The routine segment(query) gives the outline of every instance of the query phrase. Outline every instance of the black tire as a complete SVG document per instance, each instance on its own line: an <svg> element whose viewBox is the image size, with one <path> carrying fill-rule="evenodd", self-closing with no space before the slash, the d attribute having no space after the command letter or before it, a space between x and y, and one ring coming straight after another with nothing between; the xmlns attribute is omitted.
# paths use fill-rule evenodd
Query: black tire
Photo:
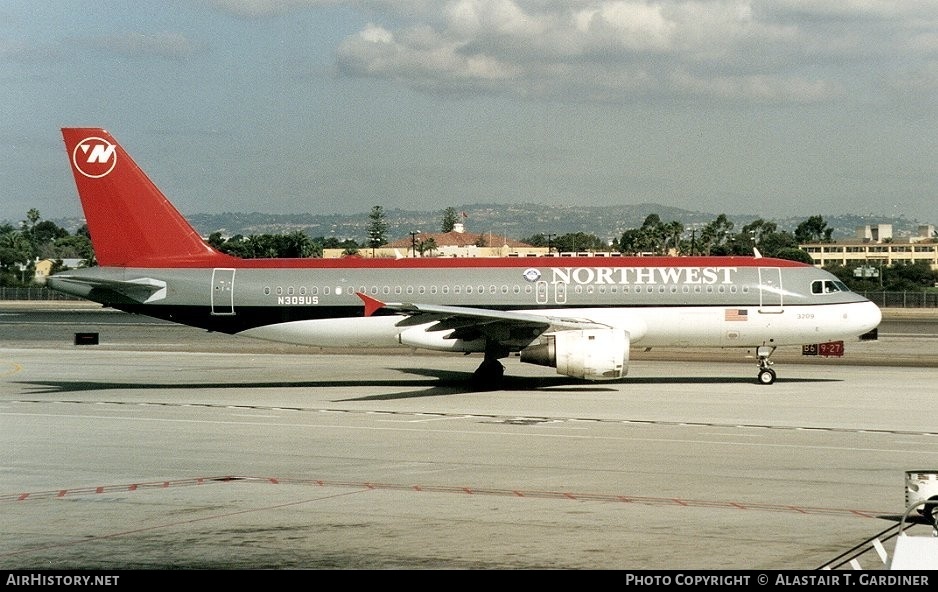
<svg viewBox="0 0 938 592"><path fill-rule="evenodd" d="M776 374L774 370L768 368L760 370L757 378L760 384L769 385L774 383L776 379Z"/></svg>
<svg viewBox="0 0 938 592"><path fill-rule="evenodd" d="M918 510L919 514L921 515L933 524L938 524L938 498L933 497L927 502L922 505Z"/></svg>

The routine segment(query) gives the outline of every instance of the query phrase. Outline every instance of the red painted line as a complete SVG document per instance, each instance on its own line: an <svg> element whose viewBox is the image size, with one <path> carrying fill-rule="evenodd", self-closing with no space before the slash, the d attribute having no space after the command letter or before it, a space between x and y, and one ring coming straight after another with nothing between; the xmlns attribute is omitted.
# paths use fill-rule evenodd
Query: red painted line
<svg viewBox="0 0 938 592"><path fill-rule="evenodd" d="M749 510L769 512L795 512L805 515L838 515L868 518L874 518L889 512L843 508L801 507L791 505L775 504L743 503L735 501L701 500L593 493L506 489L475 489L463 486L404 484L303 479L281 479L272 477L228 476L159 481L121 485L99 486L95 488L79 488L20 493L9 495L0 495L0 501L20 501L83 496L92 493L109 493L159 487L166 488L235 481L276 484L315 485L322 487L380 490L409 490L415 492L461 493L470 495L509 496L524 498L563 499L578 501L615 501L656 506L675 505L684 507Z"/></svg>

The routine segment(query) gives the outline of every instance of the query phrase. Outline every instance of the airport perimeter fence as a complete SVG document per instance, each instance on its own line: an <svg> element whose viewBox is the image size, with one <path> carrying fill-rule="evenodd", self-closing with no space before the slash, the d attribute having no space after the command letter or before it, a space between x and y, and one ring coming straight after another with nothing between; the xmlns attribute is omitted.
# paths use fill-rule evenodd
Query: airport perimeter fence
<svg viewBox="0 0 938 592"><path fill-rule="evenodd" d="M883 291L872 291L870 292L859 292L864 296L882 308L938 308L938 291L901 291L897 292ZM57 292L45 287L36 286L34 287L0 287L0 301L82 301L83 299Z"/></svg>
<svg viewBox="0 0 938 592"><path fill-rule="evenodd" d="M882 291L874 291L870 292L858 292L882 308L934 308L938 307L938 292L934 291L900 291L896 292Z"/></svg>
<svg viewBox="0 0 938 592"><path fill-rule="evenodd" d="M83 301L81 298L57 292L46 287L36 286L28 287L0 287L0 301Z"/></svg>

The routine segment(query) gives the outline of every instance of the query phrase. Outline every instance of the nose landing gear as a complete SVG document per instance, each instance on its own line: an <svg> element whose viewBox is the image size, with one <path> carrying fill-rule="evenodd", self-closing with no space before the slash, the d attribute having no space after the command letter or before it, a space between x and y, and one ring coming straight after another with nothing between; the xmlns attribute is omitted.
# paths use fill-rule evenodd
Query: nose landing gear
<svg viewBox="0 0 938 592"><path fill-rule="evenodd" d="M770 366L774 364L768 359L777 347L774 346L759 346L756 351L758 360L759 368L757 379L760 384L769 385L774 383L776 379L776 372Z"/></svg>

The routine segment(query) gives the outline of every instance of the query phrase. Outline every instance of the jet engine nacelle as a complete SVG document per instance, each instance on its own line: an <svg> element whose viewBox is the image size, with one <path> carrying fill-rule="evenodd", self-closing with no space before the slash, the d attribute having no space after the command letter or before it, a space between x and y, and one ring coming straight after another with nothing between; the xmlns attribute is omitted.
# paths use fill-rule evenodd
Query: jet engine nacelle
<svg viewBox="0 0 938 592"><path fill-rule="evenodd" d="M627 375L630 341L628 332L620 329L590 329L588 330L568 330L545 335L546 341L521 350L519 359L523 362L556 368L558 374L589 380L614 380Z"/></svg>

